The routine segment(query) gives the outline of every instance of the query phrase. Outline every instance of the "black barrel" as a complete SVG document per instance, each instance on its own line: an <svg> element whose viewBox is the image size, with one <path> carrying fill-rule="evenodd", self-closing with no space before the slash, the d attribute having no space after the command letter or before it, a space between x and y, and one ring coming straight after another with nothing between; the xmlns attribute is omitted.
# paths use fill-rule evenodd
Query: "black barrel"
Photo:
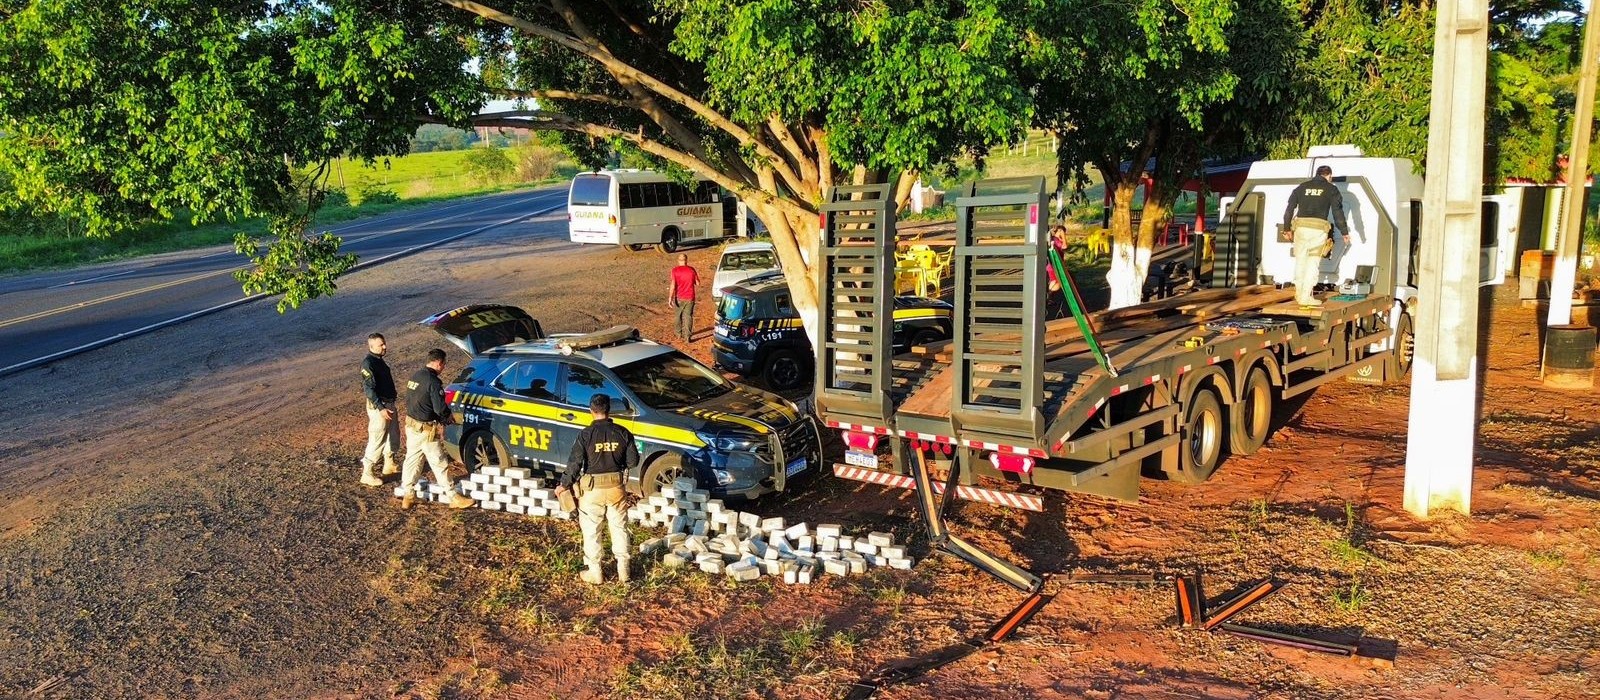
<svg viewBox="0 0 1600 700"><path fill-rule="evenodd" d="M1589 389L1593 387L1592 374L1595 365L1596 339L1596 329L1586 325L1564 325L1547 328L1544 381L1546 386L1570 389Z"/></svg>

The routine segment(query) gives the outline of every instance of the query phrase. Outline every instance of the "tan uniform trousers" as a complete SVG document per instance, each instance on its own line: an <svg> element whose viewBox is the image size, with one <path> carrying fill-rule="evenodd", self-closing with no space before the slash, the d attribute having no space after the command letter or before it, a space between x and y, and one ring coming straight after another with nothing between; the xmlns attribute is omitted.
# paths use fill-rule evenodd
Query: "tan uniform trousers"
<svg viewBox="0 0 1600 700"><path fill-rule="evenodd" d="M1319 277L1321 261L1331 242L1329 238L1331 224L1325 220L1307 217L1296 217L1292 220L1293 236L1293 253L1295 260L1294 282L1297 302L1301 304L1314 304L1319 302L1313 294Z"/></svg>
<svg viewBox="0 0 1600 700"><path fill-rule="evenodd" d="M368 419L367 433L368 439L362 462L365 472L369 474L377 467L380 461L386 466L393 464L400 449L400 436L398 420L399 416L386 417L382 409L368 402L366 411Z"/></svg>
<svg viewBox="0 0 1600 700"><path fill-rule="evenodd" d="M586 568L599 571L603 551L600 539L600 529L603 520L608 526L612 553L620 561L626 561L630 555L630 545L628 533L625 526L624 493L618 478L615 486L585 489L579 501L579 522L583 540L583 551ZM582 476L581 481L593 480L593 476ZM612 476L608 474L600 477Z"/></svg>
<svg viewBox="0 0 1600 700"><path fill-rule="evenodd" d="M402 492L412 490L420 477L423 460L426 459L434 477L434 482L442 486L447 490L453 490L454 485L448 474L448 463L437 423L422 423L407 416L405 423L407 454L402 470Z"/></svg>

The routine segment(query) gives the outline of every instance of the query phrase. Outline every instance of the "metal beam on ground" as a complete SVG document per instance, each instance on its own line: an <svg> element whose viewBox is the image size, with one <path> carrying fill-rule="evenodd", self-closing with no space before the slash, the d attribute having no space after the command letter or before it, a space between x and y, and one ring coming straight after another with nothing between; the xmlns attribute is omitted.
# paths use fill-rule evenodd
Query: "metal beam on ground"
<svg viewBox="0 0 1600 700"><path fill-rule="evenodd" d="M1478 277L1488 40L1488 0L1445 0L1437 6L1429 137L1420 246L1419 292L1416 302L1416 351L1411 394L1403 507L1420 518L1439 508L1469 512L1478 392L1476 387L1478 292Z"/></svg>

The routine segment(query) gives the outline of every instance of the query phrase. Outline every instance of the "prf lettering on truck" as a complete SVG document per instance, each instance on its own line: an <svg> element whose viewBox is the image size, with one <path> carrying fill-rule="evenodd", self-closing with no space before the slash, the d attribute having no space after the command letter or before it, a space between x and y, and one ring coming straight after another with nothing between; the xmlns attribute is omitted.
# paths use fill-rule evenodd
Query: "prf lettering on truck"
<svg viewBox="0 0 1600 700"><path fill-rule="evenodd" d="M529 428L517 425L510 425L509 430L510 444L541 450L548 449L552 433L548 430Z"/></svg>

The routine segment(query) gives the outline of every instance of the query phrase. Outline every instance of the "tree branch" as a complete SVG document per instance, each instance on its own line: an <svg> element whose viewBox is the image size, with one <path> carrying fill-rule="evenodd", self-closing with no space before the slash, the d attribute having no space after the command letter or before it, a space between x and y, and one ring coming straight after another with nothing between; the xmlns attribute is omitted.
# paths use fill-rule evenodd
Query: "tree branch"
<svg viewBox="0 0 1600 700"><path fill-rule="evenodd" d="M552 4L579 36L574 36L519 18L470 0L437 0L444 4L468 11L485 18L549 40L601 64L626 88L631 81L687 109L711 125L756 148L758 154L774 162L785 182L793 191L801 192L800 179L773 149L750 132L698 100L617 58L596 38L589 44L582 35L593 36L564 0L555 0ZM674 133L673 137L683 148L703 153L698 141L687 135ZM677 130L657 119L658 124L671 133ZM676 122L670 115L661 112L665 119Z"/></svg>
<svg viewBox="0 0 1600 700"><path fill-rule="evenodd" d="M799 177L806 183L814 183L818 181L818 171L814 163L800 143L795 139L793 134L777 115L769 115L767 128L786 151L793 163L798 165L800 169ZM803 192L809 199L816 199L820 193L816 192Z"/></svg>
<svg viewBox="0 0 1600 700"><path fill-rule="evenodd" d="M552 89L526 90L519 90L507 88L493 88L489 91L497 96L514 99L556 99L589 102L623 108L636 109L640 106L634 101L600 94L586 93Z"/></svg>
<svg viewBox="0 0 1600 700"><path fill-rule="evenodd" d="M759 185L737 180L720 171L691 153L671 148L655 139L609 126L579 120L566 115L548 112L511 111L477 116L472 121L474 126L561 130L583 133L600 138L616 138L629 142L643 151L703 175L744 199L758 200L781 209L787 215L801 217L815 216L816 212L801 205L794 200L779 198ZM440 121L435 117L422 117L426 121Z"/></svg>

